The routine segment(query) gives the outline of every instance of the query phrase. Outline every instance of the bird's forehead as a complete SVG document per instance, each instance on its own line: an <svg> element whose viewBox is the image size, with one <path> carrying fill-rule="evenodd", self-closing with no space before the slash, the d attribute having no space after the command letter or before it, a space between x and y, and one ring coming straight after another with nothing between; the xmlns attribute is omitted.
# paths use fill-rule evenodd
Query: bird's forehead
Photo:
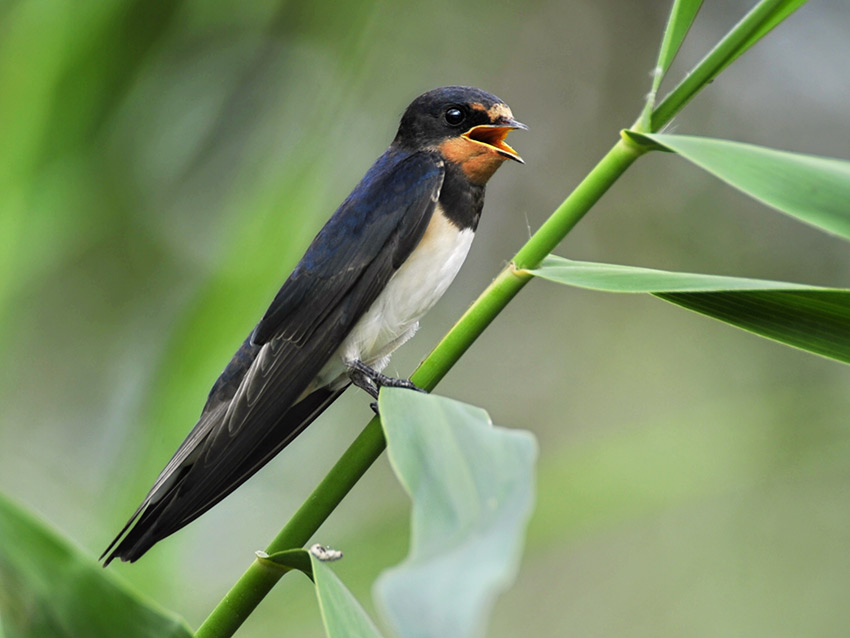
<svg viewBox="0 0 850 638"><path fill-rule="evenodd" d="M468 105L474 110L486 113L490 121L495 121L513 119L513 115L511 110L506 104L498 102L487 106L479 102L473 102Z"/></svg>

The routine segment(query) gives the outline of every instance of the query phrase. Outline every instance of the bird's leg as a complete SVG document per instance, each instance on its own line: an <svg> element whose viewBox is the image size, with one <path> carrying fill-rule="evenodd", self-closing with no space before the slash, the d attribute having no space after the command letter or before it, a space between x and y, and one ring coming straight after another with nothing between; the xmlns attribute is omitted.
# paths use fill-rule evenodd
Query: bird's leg
<svg viewBox="0 0 850 638"><path fill-rule="evenodd" d="M393 387L409 389L424 393L426 391L412 383L410 380L396 378L385 375L359 360L348 361L348 374L353 384L369 393L376 400L381 387Z"/></svg>
<svg viewBox="0 0 850 638"><path fill-rule="evenodd" d="M365 373L349 363L348 375L352 383L356 386L367 392L372 398L377 400L378 396L379 388L373 380ZM362 365L366 365L358 361Z"/></svg>

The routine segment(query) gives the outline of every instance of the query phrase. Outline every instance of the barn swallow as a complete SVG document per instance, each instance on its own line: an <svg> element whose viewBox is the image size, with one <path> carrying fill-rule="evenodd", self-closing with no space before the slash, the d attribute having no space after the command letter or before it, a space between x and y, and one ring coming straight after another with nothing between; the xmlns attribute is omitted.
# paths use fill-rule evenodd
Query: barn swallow
<svg viewBox="0 0 850 638"><path fill-rule="evenodd" d="M432 90L416 98L404 112L395 139L317 235L261 319L214 384L196 425L160 474L145 499L100 559L135 561L159 541L182 528L226 497L281 451L352 383L376 398L381 386L415 387L412 382L383 375L391 353L415 334L421 317L435 304L455 277L468 252L482 211L486 183L505 160L523 161L504 140L511 130L528 128L514 119L510 108L496 96L475 88L451 86Z"/></svg>

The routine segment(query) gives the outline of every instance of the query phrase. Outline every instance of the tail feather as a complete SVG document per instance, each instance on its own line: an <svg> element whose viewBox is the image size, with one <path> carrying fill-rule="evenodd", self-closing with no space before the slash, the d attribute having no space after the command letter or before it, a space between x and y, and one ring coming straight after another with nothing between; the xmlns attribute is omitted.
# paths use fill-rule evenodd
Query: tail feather
<svg viewBox="0 0 850 638"><path fill-rule="evenodd" d="M317 417L344 391L344 387L337 390L321 388L312 392L287 410L268 431L261 444L248 456L217 482L220 487L213 493L204 495L200 499L191 490L185 491L185 479L193 467L189 464L180 468L180 473L162 494L150 494L101 556L101 561L105 555L104 567L116 558L132 563L142 556L155 544L194 520L223 499L247 480L287 445Z"/></svg>

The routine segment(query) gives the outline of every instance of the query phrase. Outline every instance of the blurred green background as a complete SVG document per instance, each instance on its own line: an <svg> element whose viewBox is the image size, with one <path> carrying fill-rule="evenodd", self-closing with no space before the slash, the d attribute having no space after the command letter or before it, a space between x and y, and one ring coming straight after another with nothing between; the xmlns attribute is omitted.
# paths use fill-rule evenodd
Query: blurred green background
<svg viewBox="0 0 850 638"><path fill-rule="evenodd" d="M492 181L478 237L463 272L414 340L396 354L388 372L406 376L512 254L638 115L670 4L621 0L425 2L259 2L6 0L0 12L0 490L46 518L95 557L107 546L194 422L211 385L317 230L391 139L406 103L426 89L454 83L480 86L502 97L531 129L510 137L528 164L505 166ZM517 586L498 601L490 636L843 636L850 621L850 404L848 367L760 339L648 297L603 295L535 281L527 287L447 377L438 392L487 408L498 424L531 429L540 440L539 497ZM572 258L841 286L850 285L847 244L769 211L669 155L652 154L636 164L557 251ZM727 71L672 124L675 130L830 156L849 158L850 11L843 0L809 4ZM365 395L352 392L236 494L133 565L111 565L110 570L197 626L323 475L371 415ZM406 554L408 502L382 458L315 538L346 553L335 569L367 606L373 577ZM307 579L289 576L250 619L240 636L321 636L318 612ZM708 1L668 78L675 82L752 4L732 1Z"/></svg>

